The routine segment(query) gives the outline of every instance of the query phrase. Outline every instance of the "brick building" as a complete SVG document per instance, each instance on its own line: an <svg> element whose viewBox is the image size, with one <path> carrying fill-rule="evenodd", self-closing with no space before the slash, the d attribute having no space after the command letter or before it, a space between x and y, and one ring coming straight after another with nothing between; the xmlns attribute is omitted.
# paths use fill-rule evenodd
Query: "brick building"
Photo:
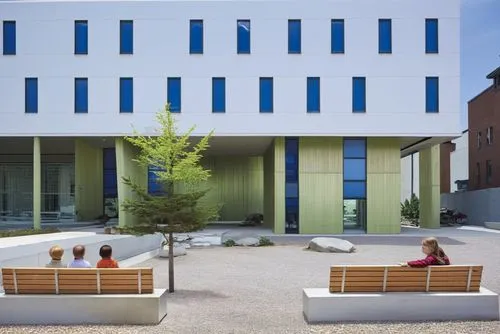
<svg viewBox="0 0 500 334"><path fill-rule="evenodd" d="M492 84L484 91L469 101L468 105L469 143L469 190L476 190L500 187L500 136L499 132L500 124L500 66L486 77L492 80Z"/></svg>

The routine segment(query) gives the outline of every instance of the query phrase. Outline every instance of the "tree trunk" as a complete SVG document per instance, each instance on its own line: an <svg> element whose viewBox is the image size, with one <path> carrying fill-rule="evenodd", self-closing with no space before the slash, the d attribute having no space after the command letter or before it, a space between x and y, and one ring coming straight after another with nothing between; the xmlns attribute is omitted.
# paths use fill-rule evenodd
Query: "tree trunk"
<svg viewBox="0 0 500 334"><path fill-rule="evenodd" d="M169 246L169 292L172 293L174 292L174 246L173 233L169 232L168 244Z"/></svg>

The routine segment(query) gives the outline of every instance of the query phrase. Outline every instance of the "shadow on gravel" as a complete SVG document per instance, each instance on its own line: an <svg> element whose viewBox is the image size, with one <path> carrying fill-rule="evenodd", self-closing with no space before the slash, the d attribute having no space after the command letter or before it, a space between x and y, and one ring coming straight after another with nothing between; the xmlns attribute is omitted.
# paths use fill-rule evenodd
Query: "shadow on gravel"
<svg viewBox="0 0 500 334"><path fill-rule="evenodd" d="M209 290L175 290L174 294L169 294L169 303L174 303L177 301L181 303L184 301L192 299L192 300L207 299L222 299L229 298L229 296L222 294Z"/></svg>
<svg viewBox="0 0 500 334"><path fill-rule="evenodd" d="M385 245L408 246L419 246L423 238L422 236L356 236L345 235L341 236L334 236L334 238L338 238L346 240L356 245ZM302 245L306 246L311 239L315 238L310 236L306 237L299 236L293 237L279 236L281 237L269 237L276 245ZM438 237L439 243L443 245L464 245L467 243L448 237Z"/></svg>

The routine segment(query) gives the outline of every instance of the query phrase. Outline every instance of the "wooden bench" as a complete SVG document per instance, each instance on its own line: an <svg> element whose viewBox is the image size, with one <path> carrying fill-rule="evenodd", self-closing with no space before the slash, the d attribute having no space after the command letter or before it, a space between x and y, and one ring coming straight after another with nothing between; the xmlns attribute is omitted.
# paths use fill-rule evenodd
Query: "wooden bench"
<svg viewBox="0 0 500 334"><path fill-rule="evenodd" d="M153 268L80 269L66 268L2 268L2 282L4 293L0 295L0 323L5 324L157 324L165 317L167 311L166 298L167 293L166 289L153 289Z"/></svg>
<svg viewBox="0 0 500 334"><path fill-rule="evenodd" d="M153 293L153 275L152 268L129 268L101 269L45 268L2 268L3 286L6 294L140 294Z"/></svg>
<svg viewBox="0 0 500 334"><path fill-rule="evenodd" d="M483 269L482 265L465 265L431 266L424 268L403 267L395 265L335 265L330 268L329 288L303 289L303 309L305 318L310 322L365 321L415 321L438 320L499 320L499 302L497 294L480 286Z"/></svg>
<svg viewBox="0 0 500 334"><path fill-rule="evenodd" d="M332 266L330 272L330 277L329 292L334 293L363 292L479 292L483 266L452 265L444 266L431 266L424 268L420 268L404 267L392 265L388 266L370 266L356 265L354 266Z"/></svg>

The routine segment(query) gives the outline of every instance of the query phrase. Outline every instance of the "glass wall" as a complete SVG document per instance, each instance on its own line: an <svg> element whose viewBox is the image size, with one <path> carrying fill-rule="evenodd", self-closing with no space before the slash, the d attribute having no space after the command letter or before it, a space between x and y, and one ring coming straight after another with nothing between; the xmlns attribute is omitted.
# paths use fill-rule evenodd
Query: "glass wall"
<svg viewBox="0 0 500 334"><path fill-rule="evenodd" d="M343 195L344 203L343 207L344 217L343 222L344 230L355 229L366 230L366 158L367 154L365 138L345 138L343 145Z"/></svg>
<svg viewBox="0 0 500 334"><path fill-rule="evenodd" d="M103 183L104 213L110 218L118 218L118 200L117 181L116 158L116 152L115 148L103 148Z"/></svg>
<svg viewBox="0 0 500 334"><path fill-rule="evenodd" d="M285 215L286 219L285 226L285 233L290 234L299 234L299 205L298 172L299 138L285 138L285 166L286 170L285 183Z"/></svg>

